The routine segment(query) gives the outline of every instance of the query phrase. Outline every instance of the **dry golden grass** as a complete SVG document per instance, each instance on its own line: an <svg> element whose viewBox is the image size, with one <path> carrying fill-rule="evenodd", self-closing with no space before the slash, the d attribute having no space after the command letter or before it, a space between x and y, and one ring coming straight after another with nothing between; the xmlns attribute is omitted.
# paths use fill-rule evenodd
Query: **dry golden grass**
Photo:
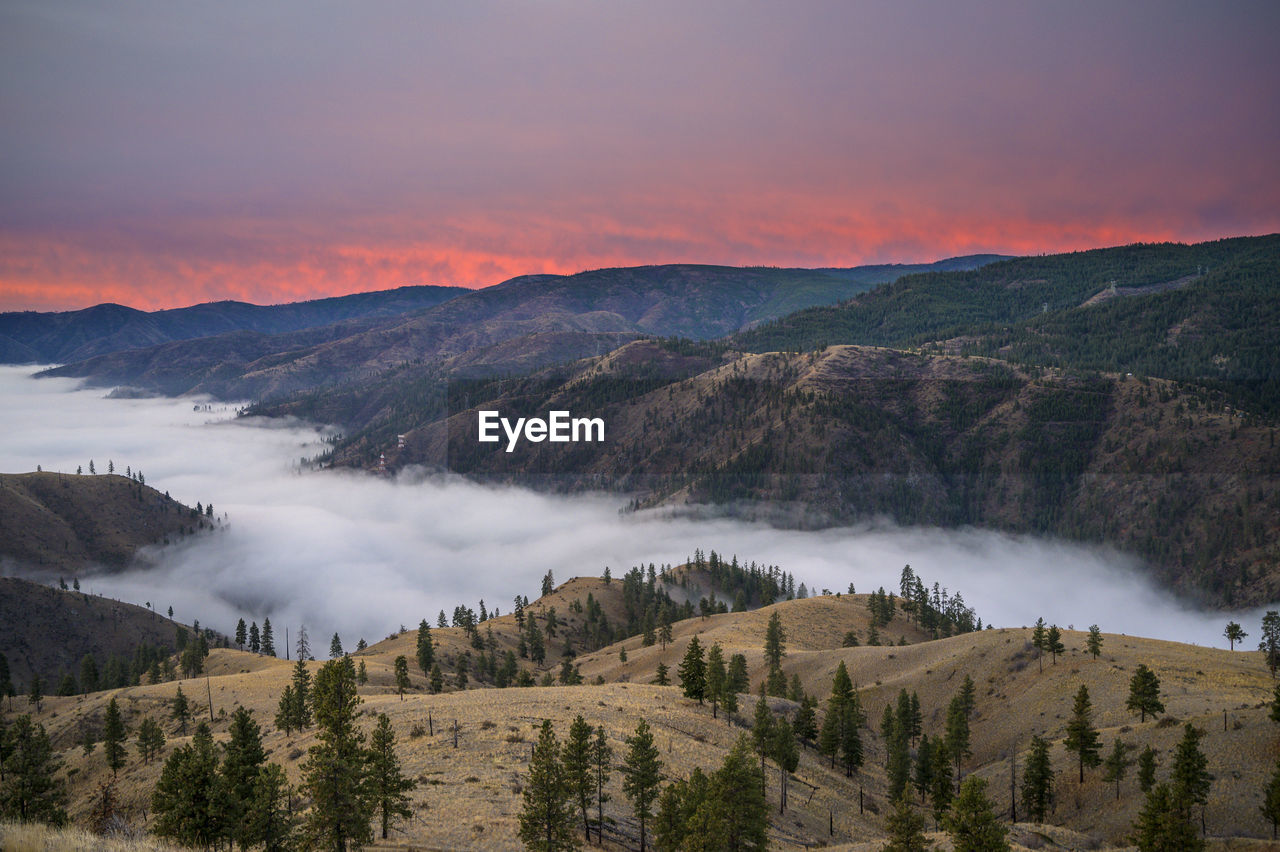
<svg viewBox="0 0 1280 852"><path fill-rule="evenodd" d="M696 765L710 771L743 731L682 696L677 688L650 685L660 658L674 669L692 636L748 658L753 687L763 675L761 649L769 616L778 611L788 634L785 673L799 675L806 689L825 700L836 665L843 660L858 685L873 725L901 687L919 694L928 733L940 730L947 703L967 673L978 684L972 756L964 768L988 778L998 808L1008 810L1008 753L1025 750L1033 733L1051 737L1060 797L1047 834L1062 830L1061 849L1122 843L1142 803L1131 769L1118 802L1099 769L1089 770L1082 788L1061 743L1073 693L1087 683L1106 748L1117 735L1139 748L1149 743L1161 751L1163 777L1182 725L1149 719L1143 724L1122 709L1132 671L1142 661L1159 674L1169 715L1206 729L1203 746L1215 779L1206 816L1210 834L1265 838L1271 833L1258 811L1263 784L1276 765L1278 735L1265 710L1273 685L1258 653L1228 651L1108 634L1099 661L1083 655L1084 633L1066 631L1067 654L1040 672L1025 629L992 630L928 643L900 617L881 632L888 638L906 637L908 646L839 648L845 631L867 632L866 596L843 595L780 603L760 611L692 619L676 624L672 645L643 647L636 637L578 658L587 686L496 690L483 687L428 696L413 658L416 629L376 644L361 655L371 679L361 690L369 729L377 713L387 712L395 730L405 771L422 782L412 796L416 818L398 829L393 844L418 848L515 848L521 787L535 730L544 718L553 719L561 738L576 713L605 728L618 760L641 717L653 727L668 777L687 776ZM768 776L775 848L871 842L884 835L884 751L878 736L867 734L867 766L852 780L810 751L803 752L786 816L777 817L777 771L771 767ZM209 678L182 681L184 691L207 720L212 699L215 737L225 738L230 713L238 703L251 709L264 730L266 748L296 782L315 731L287 737L272 726L278 696L290 677L292 663L219 649L208 658ZM80 718L101 715L110 696L117 695L132 730L145 713L162 718L171 750L176 739L167 704L177 687L169 682L83 697L48 699L41 717L63 754L71 784L73 820L84 821L92 792L107 776L100 747L86 758L78 747ZM145 767L134 760L118 778L122 804L135 827L149 824L149 793L159 775L159 761ZM565 584L540 604L568 617L570 602L591 592L612 614L619 585L581 577ZM638 834L615 771L605 816L616 826L615 838ZM402 700L394 692L392 666L398 654L409 656L415 690ZM468 647L461 629L432 630L440 655L447 659ZM500 647L514 647L514 618L508 614L490 623ZM547 669L558 669L560 659L549 650ZM770 700L778 711L794 707L788 701ZM457 748L453 747L453 720L460 726ZM747 716L755 697L742 697ZM860 789L866 810L857 813ZM419 725L430 733L412 736Z"/></svg>
<svg viewBox="0 0 1280 852"><path fill-rule="evenodd" d="M9 823L0 823L0 849L4 852L175 852L178 848L164 843L153 837L130 839L102 837L74 827L60 829L38 824Z"/></svg>

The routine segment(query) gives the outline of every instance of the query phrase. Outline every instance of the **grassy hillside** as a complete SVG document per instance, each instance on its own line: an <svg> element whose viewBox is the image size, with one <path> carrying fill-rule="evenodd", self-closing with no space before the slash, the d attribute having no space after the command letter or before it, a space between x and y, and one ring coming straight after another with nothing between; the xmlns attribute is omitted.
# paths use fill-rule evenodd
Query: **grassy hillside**
<svg viewBox="0 0 1280 852"><path fill-rule="evenodd" d="M421 783L411 795L415 815L396 836L393 848L520 848L514 832L532 742L542 718L552 718L562 736L575 713L604 728L617 760L641 717L653 727L667 780L715 767L742 729L669 687L651 685L659 659L674 665L693 636L747 657L752 685L762 676L761 650L768 617L777 612L788 634L784 673L798 676L805 690L825 699L838 661L846 663L874 727L884 706L903 688L919 694L927 734L938 732L944 708L966 674L978 685L973 723L973 756L963 770L989 778L998 807L1007 808L1008 755L1024 751L1033 732L1052 739L1059 797L1050 828L1022 825L1015 832L1030 848L1055 848L1035 839L1039 833L1063 841L1061 848L1106 848L1122 842L1142 802L1132 775L1121 784L1121 797L1092 769L1081 787L1060 743L1073 692L1087 683L1105 746L1117 735L1130 744L1160 748L1163 778L1183 720L1205 729L1203 747L1215 777L1205 818L1210 836L1265 837L1270 831L1257 809L1263 784L1278 758L1276 726L1266 718L1273 684L1257 653L1222 651L1106 633L1100 660L1082 654L1083 634L1066 630L1067 654L1041 671L1025 628L1003 628L927 642L900 614L882 632L906 646L841 648L838 641L849 629L867 635L869 613L866 595L833 595L778 603L761 610L688 619L674 625L672 644L644 647L638 637L577 656L585 685L496 689L472 680L469 689L428 695L416 665L411 665L412 690L402 698L394 692L395 656L414 656L415 630L390 637L355 657L368 669L369 683L361 689L366 729L373 723L368 714L387 713L396 732L404 770ZM866 730L867 764L851 779L806 749L791 786L791 806L778 816L776 767L767 773L768 796L775 809L769 833L775 847L865 843L884 837L885 809L884 743ZM290 677L291 663L232 650L214 650L208 661L210 678L181 684L203 715L211 709L216 738L225 740L229 713L239 703L251 709L263 729L270 759L282 763L295 783L315 729L288 737L271 724L279 694ZM82 720L100 713L111 696L118 698L132 729L145 714L164 720L168 752L185 741L166 716L176 684L160 683L83 697L50 699L40 715L67 764L75 820L86 817L89 794L108 775L100 749L86 757L78 747ZM569 612L588 595L621 618L621 582L578 577L526 610ZM1167 716L1141 723L1122 709L1129 679L1138 662L1151 666L1162 680ZM127 817L134 825L146 825L149 793L159 774L159 764L143 765L132 755L118 782ZM614 770L606 812L611 849L628 845L638 832ZM432 630L445 669L471 644L462 627ZM516 633L511 613L479 625L481 636L492 630L500 646ZM769 699L775 714L793 713L796 705L784 699ZM549 659L544 670L559 670L559 659Z"/></svg>
<svg viewBox="0 0 1280 852"><path fill-rule="evenodd" d="M82 661L86 655L94 656L102 682L109 682L108 670L114 657L126 669L134 660L140 646L148 646L167 655L173 652L178 624L160 614L165 602L157 601L149 608L97 596L85 591L60 590L18 578L6 577L0 579L0 651L7 659L15 688L26 692L33 673L38 673L43 681L45 694L51 694L57 690L64 675L70 674L79 683Z"/></svg>
<svg viewBox="0 0 1280 852"><path fill-rule="evenodd" d="M14 565L15 569L47 577L72 577L93 567L122 568L142 546L160 543L204 529L213 522L162 493L131 478L117 474L80 475L45 472L19 474L0 474L0 558Z"/></svg>

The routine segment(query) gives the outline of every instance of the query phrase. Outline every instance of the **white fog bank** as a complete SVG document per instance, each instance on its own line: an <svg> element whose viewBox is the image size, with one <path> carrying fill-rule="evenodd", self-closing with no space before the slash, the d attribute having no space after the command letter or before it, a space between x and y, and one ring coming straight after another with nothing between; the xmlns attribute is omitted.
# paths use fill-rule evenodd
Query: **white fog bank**
<svg viewBox="0 0 1280 852"><path fill-rule="evenodd" d="M1080 629L1096 622L1104 630L1226 647L1221 631L1229 616L1242 623L1255 643L1262 610L1229 614L1191 611L1144 579L1137 562L1105 549L983 531L869 527L803 532L732 520L675 519L654 514L618 515L624 496L561 497L478 485L458 478L388 479L353 472L297 472L298 460L321 452L321 431L308 425L234 421L234 407L214 403L212 411L194 409L206 400L116 400L66 379L30 379L31 368L0 367L0 471L61 470L70 474L93 459L100 474L112 460L118 472L141 469L150 485L190 505L212 502L217 515L229 515L225 530L155 552L156 567L87 579L85 589L136 603L151 601L161 612L172 604L176 616L230 631L239 616L260 621L269 614L279 636L305 622L317 648L336 630L349 648L361 636L371 642L461 603L509 611L516 593L536 597L542 575L550 569L558 582L611 567L615 576L636 564L681 562L698 547L778 566L814 589L895 589L903 565L963 596L985 622L1005 627L1030 624L1037 618Z"/></svg>

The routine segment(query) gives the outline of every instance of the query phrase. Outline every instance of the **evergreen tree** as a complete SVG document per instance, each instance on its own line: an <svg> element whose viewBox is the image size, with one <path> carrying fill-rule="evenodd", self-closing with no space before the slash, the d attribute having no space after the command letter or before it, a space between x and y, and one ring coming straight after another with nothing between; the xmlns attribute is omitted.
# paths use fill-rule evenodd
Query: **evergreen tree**
<svg viewBox="0 0 1280 852"><path fill-rule="evenodd" d="M77 688L74 677L70 673L65 673L60 681L58 689L56 694L60 697L69 697L77 694Z"/></svg>
<svg viewBox="0 0 1280 852"><path fill-rule="evenodd" d="M1153 671L1144 664L1139 664L1130 682L1130 691L1126 704L1126 709L1141 714L1141 721L1145 723L1145 715L1150 714L1156 716L1165 711L1164 706L1160 700L1160 681Z"/></svg>
<svg viewBox="0 0 1280 852"><path fill-rule="evenodd" d="M1045 641L1045 648L1052 656L1052 663L1056 666L1056 659L1058 655L1065 653L1065 647L1061 637L1061 632L1055 623L1048 630Z"/></svg>
<svg viewBox="0 0 1280 852"><path fill-rule="evenodd" d="M747 739L743 735L730 751L720 769L712 776L708 794L700 811L704 811L704 818L699 821L697 811L694 816L694 824L711 825L716 827L709 840L718 834L723 843L710 842L704 848L734 850L763 850L767 848L768 813L764 790L764 779L755 766Z"/></svg>
<svg viewBox="0 0 1280 852"><path fill-rule="evenodd" d="M1129 747L1117 737L1113 744L1113 747L1103 762L1105 772L1103 778L1104 782L1116 784L1116 800L1120 799L1120 784L1129 767L1134 763L1128 756Z"/></svg>
<svg viewBox="0 0 1280 852"><path fill-rule="evenodd" d="M230 739L226 745L220 770L222 790L225 801L224 817L227 823L228 835L246 849L256 841L248 832L248 814L252 806L256 783L261 770L266 763L266 755L262 745L260 729L247 709L239 705L231 716Z"/></svg>
<svg viewBox="0 0 1280 852"><path fill-rule="evenodd" d="M197 727L191 742L174 750L165 764L152 795L152 808L155 814L154 833L185 845L209 847L227 837L226 804L222 778L218 771L218 756L208 724L201 722Z"/></svg>
<svg viewBox="0 0 1280 852"><path fill-rule="evenodd" d="M338 633L336 631L332 637L329 651L331 659L335 659L344 655L343 647Z"/></svg>
<svg viewBox="0 0 1280 852"><path fill-rule="evenodd" d="M544 597L550 595L554 590L554 581L552 571L548 570L542 579L541 594Z"/></svg>
<svg viewBox="0 0 1280 852"><path fill-rule="evenodd" d="M299 730L305 730L311 726L313 701L312 690L312 678L304 660L300 658L296 661L292 677L293 699L291 719L293 723L293 727Z"/></svg>
<svg viewBox="0 0 1280 852"><path fill-rule="evenodd" d="M368 676L366 662L361 660L357 668L357 684L361 686L368 684Z"/></svg>
<svg viewBox="0 0 1280 852"><path fill-rule="evenodd" d="M45 728L26 715L17 716L10 730L5 731L0 726L0 754L3 758L3 772L0 776L0 818L20 822L43 822L61 826L67 820L64 808L66 798L63 780L54 776L60 770L62 763L53 750Z"/></svg>
<svg viewBox="0 0 1280 852"><path fill-rule="evenodd" d="M1094 624L1089 627L1088 637L1086 641L1086 650L1095 660L1100 656L1103 644L1103 637L1097 624Z"/></svg>
<svg viewBox="0 0 1280 852"><path fill-rule="evenodd" d="M1048 741L1035 734L1031 741L1031 750L1024 767L1022 789L1022 800L1027 811L1027 818L1034 822L1043 822L1052 807L1054 794L1053 787L1053 773L1050 758Z"/></svg>
<svg viewBox="0 0 1280 852"><path fill-rule="evenodd" d="M430 691L434 694L438 694L443 691L444 685L444 681L443 674L438 663L433 663L429 684Z"/></svg>
<svg viewBox="0 0 1280 852"><path fill-rule="evenodd" d="M284 770L277 764L267 763L260 770L254 781L248 809L244 817L243 834L253 844L261 845L266 852L283 852L294 848L294 837L297 821L292 812L291 793Z"/></svg>
<svg viewBox="0 0 1280 852"><path fill-rule="evenodd" d="M190 718L191 712L189 703L179 684L175 695L171 703L171 715L173 719L179 723L180 733L185 736L186 735L187 723Z"/></svg>
<svg viewBox="0 0 1280 852"><path fill-rule="evenodd" d="M933 781L933 746L926 733L920 741L915 760L912 779L912 784L923 802L931 790Z"/></svg>
<svg viewBox="0 0 1280 852"><path fill-rule="evenodd" d="M258 625L255 620L250 626L248 636L248 649L255 654L261 652L261 643Z"/></svg>
<svg viewBox="0 0 1280 852"><path fill-rule="evenodd" d="M378 723L371 737L368 768L370 788L375 811L379 814L381 827L381 838L386 841L392 820L397 817L408 819L412 817L407 793L415 787L417 782L404 776L395 749L395 736L387 715L383 713L378 716Z"/></svg>
<svg viewBox="0 0 1280 852"><path fill-rule="evenodd" d="M970 728L964 703L958 694L949 704L946 721L946 750L955 764L955 773L959 774L964 759L972 755L970 743Z"/></svg>
<svg viewBox="0 0 1280 852"><path fill-rule="evenodd" d="M1154 787L1157 764L1157 752L1148 744L1140 754L1137 762L1138 768L1137 776L1140 788L1144 793L1149 792Z"/></svg>
<svg viewBox="0 0 1280 852"><path fill-rule="evenodd" d="M691 639L684 657L677 671L685 698L696 699L702 705L706 689L706 669L703 651L696 635Z"/></svg>
<svg viewBox="0 0 1280 852"><path fill-rule="evenodd" d="M764 659L766 666L769 670L780 668L782 659L785 654L785 632L778 612L775 610L771 615L767 627L764 648Z"/></svg>
<svg viewBox="0 0 1280 852"><path fill-rule="evenodd" d="M796 713L794 724L795 734L803 743L811 743L817 737L818 731L816 719L816 699L806 694L800 699L800 706Z"/></svg>
<svg viewBox="0 0 1280 852"><path fill-rule="evenodd" d="M406 656L400 655L395 658L394 663L394 671L396 684L400 697L403 702L405 691L411 687L408 664Z"/></svg>
<svg viewBox="0 0 1280 852"><path fill-rule="evenodd" d="M103 734L104 752L108 767L112 772L112 777L116 778L117 770L125 765L127 749L126 743L127 731L116 699L114 696L108 704L105 715Z"/></svg>
<svg viewBox="0 0 1280 852"><path fill-rule="evenodd" d="M1269 719L1274 722L1280 723L1280 684L1277 684L1273 692L1273 698L1270 706Z"/></svg>
<svg viewBox="0 0 1280 852"><path fill-rule="evenodd" d="M149 716L144 718L139 725L137 739L138 751L145 764L149 764L152 758L158 755L165 743L165 737L159 724Z"/></svg>
<svg viewBox="0 0 1280 852"><path fill-rule="evenodd" d="M367 757L363 735L355 723L361 701L356 691L354 665L348 656L324 664L317 673L314 686L314 710L319 742L310 748L308 759L303 765L304 788L312 801L307 828L313 843L344 852L349 844L358 845L371 841L373 804L368 777L365 769Z"/></svg>
<svg viewBox="0 0 1280 852"><path fill-rule="evenodd" d="M951 837L954 852L1006 852L1011 848L1007 840L1007 830L998 820L994 812L993 805L986 795L987 781L975 775L971 775L964 780L943 822L944 827Z"/></svg>
<svg viewBox="0 0 1280 852"><path fill-rule="evenodd" d="M284 731L288 737L297 726L295 720L295 702L294 689L292 684L287 683L280 697L274 722L277 729Z"/></svg>
<svg viewBox="0 0 1280 852"><path fill-rule="evenodd" d="M1280 666L1280 611L1270 610L1264 614L1261 625L1262 637L1258 649L1263 652L1267 664L1274 679Z"/></svg>
<svg viewBox="0 0 1280 852"><path fill-rule="evenodd" d="M713 712L713 719L718 717L718 706L725 691L727 679L727 671L720 643L714 643L708 652L707 656L705 680L706 684L705 695L712 702Z"/></svg>
<svg viewBox="0 0 1280 852"><path fill-rule="evenodd" d="M1260 809L1265 818L1272 822L1273 836L1273 842L1277 837L1277 829L1280 825L1280 763L1270 779L1264 793L1264 802Z"/></svg>
<svg viewBox="0 0 1280 852"><path fill-rule="evenodd" d="M940 822L949 809L955 794L954 773L950 757L947 752L945 739L936 739L932 746L932 769L931 773L932 783L930 798L935 821Z"/></svg>
<svg viewBox="0 0 1280 852"><path fill-rule="evenodd" d="M592 803L595 790L595 780L592 763L592 729L580 714L575 717L564 744L562 762L565 779L573 801L580 811L586 840L590 840L590 822L588 810Z"/></svg>
<svg viewBox="0 0 1280 852"><path fill-rule="evenodd" d="M1065 748L1078 756L1079 783L1083 784L1085 766L1096 767L1100 764L1101 739L1092 722L1092 708L1087 686L1082 684L1075 695L1071 719L1066 726Z"/></svg>
<svg viewBox="0 0 1280 852"><path fill-rule="evenodd" d="M799 757L794 729L785 717L776 722L773 728L773 741L771 745L771 756L779 768L780 784L780 813L785 813L788 797L789 776L798 767Z"/></svg>
<svg viewBox="0 0 1280 852"><path fill-rule="evenodd" d="M774 720L765 696L761 695L756 703L751 734L751 740L755 753L759 756L761 775L763 780L766 758L772 751Z"/></svg>
<svg viewBox="0 0 1280 852"><path fill-rule="evenodd" d="M1155 786L1148 792L1135 826L1133 838L1140 852L1197 852L1204 849L1204 844L1189 820L1189 805L1176 788L1168 784L1162 783Z"/></svg>
<svg viewBox="0 0 1280 852"><path fill-rule="evenodd" d="M571 792L565 780L558 742L550 720L543 721L538 742L534 746L528 777L523 794L523 807L519 816L519 836L527 849L543 852L557 852L574 848L573 829L574 816L571 801Z"/></svg>
<svg viewBox="0 0 1280 852"><path fill-rule="evenodd" d="M238 647L243 650L247 640L247 627L244 619L240 618L237 623L235 630L235 641Z"/></svg>
<svg viewBox="0 0 1280 852"><path fill-rule="evenodd" d="M1175 749L1170 776L1170 780L1173 798L1188 805L1197 804L1202 805L1202 824L1203 822L1203 807L1207 805L1208 795L1213 777L1207 770L1207 758L1198 745L1204 733L1188 722L1184 726L1184 736Z"/></svg>
<svg viewBox="0 0 1280 852"><path fill-rule="evenodd" d="M846 777L852 777L853 772L862 766L864 759L860 730L862 724L860 706L855 693L853 698L840 707L839 736L840 759L845 769Z"/></svg>
<svg viewBox="0 0 1280 852"><path fill-rule="evenodd" d="M916 812L906 797L897 799L885 825L888 835L888 843L882 848L884 852L926 852L932 848L932 843L928 841L924 834L925 823L923 817Z"/></svg>
<svg viewBox="0 0 1280 852"><path fill-rule="evenodd" d="M646 827L648 819L652 816L652 807L657 796L662 764L649 727L646 721L641 719L633 736L627 738L628 751L624 759L624 769L623 792L631 803L636 817L640 824L641 852L646 850Z"/></svg>
<svg viewBox="0 0 1280 852"><path fill-rule="evenodd" d="M597 808L597 844L603 844L602 834L604 825L603 814L603 804L608 801L610 797L605 791L605 785L609 779L612 756L612 750L608 743L603 726L597 726L592 746L591 757L595 782L595 801Z"/></svg>
<svg viewBox="0 0 1280 852"><path fill-rule="evenodd" d="M429 676L435 659L434 645L427 620L425 618L420 621L417 638L416 656L420 669L425 676Z"/></svg>
<svg viewBox="0 0 1280 852"><path fill-rule="evenodd" d="M1224 637L1229 640L1230 650L1234 651L1234 644L1242 641L1248 634L1242 629L1241 625L1233 621L1229 621L1224 631Z"/></svg>
<svg viewBox="0 0 1280 852"><path fill-rule="evenodd" d="M785 697L787 690L787 680L785 674L781 668L775 667L769 670L766 680L765 686L765 690L768 695L772 697Z"/></svg>
<svg viewBox="0 0 1280 852"><path fill-rule="evenodd" d="M274 644L272 627L269 618L264 618L264 622L261 634L261 654L273 657L277 656Z"/></svg>
<svg viewBox="0 0 1280 852"><path fill-rule="evenodd" d="M96 660L92 654L87 654L81 659L80 670L80 686L83 693L88 694L99 690L99 674Z"/></svg>
<svg viewBox="0 0 1280 852"><path fill-rule="evenodd" d="M727 672L726 693L738 694L748 691L749 685L745 655L740 653L733 655L730 659Z"/></svg>
<svg viewBox="0 0 1280 852"><path fill-rule="evenodd" d="M1043 672L1043 664L1042 660L1043 654L1047 649L1047 632L1045 623L1042 616L1037 621L1033 628L1032 641L1032 645L1037 651L1037 656L1040 666L1040 671Z"/></svg>
<svg viewBox="0 0 1280 852"><path fill-rule="evenodd" d="M295 648L296 656L299 662L308 660L311 656L311 651L309 643L309 638L306 629L305 624L301 624L299 630Z"/></svg>
<svg viewBox="0 0 1280 852"><path fill-rule="evenodd" d="M670 683L668 666L664 663L660 661L657 666L655 678L653 682L655 685L666 686Z"/></svg>

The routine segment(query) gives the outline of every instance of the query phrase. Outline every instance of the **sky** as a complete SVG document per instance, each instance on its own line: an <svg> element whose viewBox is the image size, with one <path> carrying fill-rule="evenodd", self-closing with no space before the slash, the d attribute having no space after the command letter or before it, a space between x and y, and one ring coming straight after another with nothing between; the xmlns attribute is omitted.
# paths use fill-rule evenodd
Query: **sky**
<svg viewBox="0 0 1280 852"><path fill-rule="evenodd" d="M518 274L666 262L827 266L920 261L973 252L1038 253L1153 240L1191 241L1280 230L1280 51L1280 4L1183 2L761 2L757 0L469 2L94 3L5 0L0 5L0 309L70 309L110 300L150 309L228 298L267 303L413 284L490 285Z"/></svg>
<svg viewBox="0 0 1280 852"><path fill-rule="evenodd" d="M1226 647L1222 626L1230 616L1256 638L1263 608L1234 614L1191 610L1151 583L1138 563L1109 549L986 531L864 526L811 531L784 530L725 518L688 518L652 511L620 515L627 494L566 496L482 485L458 478L405 475L392 481L359 471L299 472L298 459L318 454L323 430L299 422L234 419L234 406L218 404L205 411L197 399L107 399L104 390L80 389L74 379L30 379L31 367L0 367L0 471L75 471L77 466L140 470L150 485L189 505L210 503L225 522L218 532L150 551L142 564L121 574L92 574L81 580L84 590L163 610L173 605L176 618L231 631L237 619L272 620L278 635L305 622L312 638L339 633L349 648L361 637L371 642L460 604L508 611L516 593L536 598L543 575L551 570L557 584L575 576L600 575L608 565L616 578L636 564L683 562L697 547L777 566L814 590L897 588L902 565L962 596L985 623L1011 627L1031 625L1037 618L1082 630L1094 622L1104 631Z"/></svg>

